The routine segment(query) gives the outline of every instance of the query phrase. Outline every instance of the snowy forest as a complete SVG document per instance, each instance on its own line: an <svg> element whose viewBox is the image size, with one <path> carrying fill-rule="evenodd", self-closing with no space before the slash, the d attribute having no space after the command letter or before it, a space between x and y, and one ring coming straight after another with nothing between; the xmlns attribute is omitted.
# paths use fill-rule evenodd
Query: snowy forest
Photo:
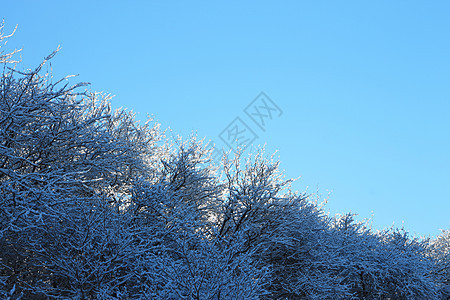
<svg viewBox="0 0 450 300"><path fill-rule="evenodd" d="M125 109L112 110L109 95L87 91L82 83L70 85L65 78L55 81L43 68L56 52L47 57L36 69L19 71L16 51L7 51L2 47L0 54L2 73L0 88L0 299L450 299L450 230L445 230L436 238L414 237L401 227L374 231L367 222L357 220L353 214L331 216L324 211L316 195L294 192L290 187L292 180L284 178L277 160L260 151L248 157L232 154L224 155L220 165L213 161L207 144L194 138L184 139L168 138L158 124L150 120L144 124L137 121L133 113ZM3 46L10 36L3 34L0 39Z"/></svg>

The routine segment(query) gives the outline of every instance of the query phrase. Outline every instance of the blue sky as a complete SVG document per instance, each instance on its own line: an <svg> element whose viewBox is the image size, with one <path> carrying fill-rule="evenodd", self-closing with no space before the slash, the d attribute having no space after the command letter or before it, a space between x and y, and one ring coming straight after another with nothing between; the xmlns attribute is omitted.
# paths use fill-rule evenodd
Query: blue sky
<svg viewBox="0 0 450 300"><path fill-rule="evenodd" d="M266 144L267 153L277 150L287 177L301 177L294 187L299 190L319 191L324 197L331 192L326 209L332 213L352 211L362 219L374 215L373 226L377 229L393 225L401 226L418 235L437 235L440 229L450 228L450 197L448 191L450 179L450 48L450 1L379 1L373 2L349 1L277 1L182 2L178 1L6 1L2 6L0 17L5 18L7 34L18 23L18 29L8 48L23 48L21 68L33 68L60 44L62 49L52 62L54 77L80 73L78 80L92 82L91 89L114 94L113 105L131 108L141 120L151 113L162 126L186 137L193 131L199 136L221 143L218 135L238 116L259 136L253 145ZM283 112L269 121L264 132L243 111L263 90Z"/></svg>

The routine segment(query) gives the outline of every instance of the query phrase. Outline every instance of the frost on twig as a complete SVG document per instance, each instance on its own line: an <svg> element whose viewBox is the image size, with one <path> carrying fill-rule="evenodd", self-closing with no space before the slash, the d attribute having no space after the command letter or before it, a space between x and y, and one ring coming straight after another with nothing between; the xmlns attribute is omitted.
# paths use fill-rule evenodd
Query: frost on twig
<svg viewBox="0 0 450 300"><path fill-rule="evenodd" d="M7 53L4 53L3 50L7 43L9 38L13 36L17 28L17 24L12 33L5 35L3 32L5 26L4 23L4 19L0 24L0 63L16 63L20 62L12 57L17 53L21 51L21 49L16 49L11 52Z"/></svg>

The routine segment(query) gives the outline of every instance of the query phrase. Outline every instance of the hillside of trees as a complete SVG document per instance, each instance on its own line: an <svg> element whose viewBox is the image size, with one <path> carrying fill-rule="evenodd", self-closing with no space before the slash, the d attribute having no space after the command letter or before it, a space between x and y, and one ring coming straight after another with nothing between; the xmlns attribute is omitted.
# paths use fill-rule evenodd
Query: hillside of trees
<svg viewBox="0 0 450 300"><path fill-rule="evenodd" d="M220 167L214 163L208 146L194 138L186 140L167 138L156 122L139 123L132 112L122 109L112 111L108 96L85 91L82 83L71 87L64 78L57 81L41 70L51 55L36 69L24 72L18 70L12 52L2 51L0 55L2 71L0 86L0 299L450 299L450 231L444 231L435 239L413 237L404 229L392 228L375 232L364 222L357 221L352 214L333 216L326 215L312 195L291 191L290 182L278 169L279 162L260 151L247 159L237 155L224 155ZM3 46L7 35L0 38Z"/></svg>

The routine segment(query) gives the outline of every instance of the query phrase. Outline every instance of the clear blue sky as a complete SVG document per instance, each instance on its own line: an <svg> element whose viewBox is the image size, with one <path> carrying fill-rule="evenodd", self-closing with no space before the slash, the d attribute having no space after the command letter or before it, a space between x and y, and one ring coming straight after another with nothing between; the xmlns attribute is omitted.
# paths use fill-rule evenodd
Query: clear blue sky
<svg viewBox="0 0 450 300"><path fill-rule="evenodd" d="M187 136L194 130L198 136L219 142L218 136L230 122L239 116L259 137L254 144L266 144L269 152L277 150L287 177L301 177L294 187L299 190L320 191L324 196L331 192L327 208L331 213L351 211L366 219L374 214L373 227L401 226L418 235L437 235L440 229L450 228L450 119L450 2L446 1L307 1L225 1L221 3L208 1L54 1L4 1L1 6L0 17L5 18L7 34L18 23L18 30L8 47L23 48L21 68L33 68L59 45L63 48L52 63L55 77L80 73L79 80L92 82L91 89L115 94L113 105L131 108L143 120L150 113L166 128L170 126L174 132ZM244 109L262 90L282 109L283 114L267 123L266 131L262 131L244 114Z"/></svg>

